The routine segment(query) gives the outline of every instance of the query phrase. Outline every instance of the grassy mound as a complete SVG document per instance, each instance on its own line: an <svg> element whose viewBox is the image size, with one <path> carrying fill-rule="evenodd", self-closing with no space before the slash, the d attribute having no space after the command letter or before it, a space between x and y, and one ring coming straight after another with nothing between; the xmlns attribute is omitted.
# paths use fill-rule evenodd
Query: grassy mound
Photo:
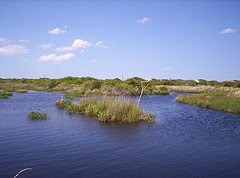
<svg viewBox="0 0 240 178"><path fill-rule="evenodd" d="M177 96L176 101L182 103L186 104L195 105L201 107L218 110L228 112L236 113L240 113L240 98L236 97L234 92L229 92L218 90L214 90L216 91L211 91L203 93L198 94L186 95L181 95Z"/></svg>
<svg viewBox="0 0 240 178"><path fill-rule="evenodd" d="M98 118L98 121L105 122L131 123L139 121L143 121L154 122L154 116L151 115L143 111L142 109L138 108L136 102L130 99L124 99L109 97L105 97L101 99L92 98L88 98L82 99L80 103L76 104L66 100L59 100L56 102L56 106L61 109L66 109L69 114L77 114L89 116L93 117Z"/></svg>
<svg viewBox="0 0 240 178"><path fill-rule="evenodd" d="M11 95L12 97L12 93L4 91L0 91L0 99L8 99Z"/></svg>
<svg viewBox="0 0 240 178"><path fill-rule="evenodd" d="M47 118L47 114L46 113L42 113L37 111L38 112L29 112L28 114L29 118L33 119L34 120L42 120Z"/></svg>

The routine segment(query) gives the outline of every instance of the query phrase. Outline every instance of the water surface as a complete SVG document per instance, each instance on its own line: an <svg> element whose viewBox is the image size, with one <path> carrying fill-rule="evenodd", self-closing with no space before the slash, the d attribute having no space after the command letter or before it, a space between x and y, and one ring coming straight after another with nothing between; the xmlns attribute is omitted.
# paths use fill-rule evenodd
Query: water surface
<svg viewBox="0 0 240 178"><path fill-rule="evenodd" d="M0 177L12 177L20 170L29 166L33 170L22 173L20 177L141 177L240 177L240 115L227 113L176 103L174 98L180 93L172 93L167 96L143 96L141 103L142 108L151 113L156 115L156 124L141 123L129 125L125 124L108 124L100 123L91 118L74 115L69 115L54 106L55 101L62 98L62 93L32 92L34 91L23 94L14 94L10 99L4 100L0 100ZM48 113L48 119L43 121L33 121L27 118L27 112L37 110Z"/></svg>

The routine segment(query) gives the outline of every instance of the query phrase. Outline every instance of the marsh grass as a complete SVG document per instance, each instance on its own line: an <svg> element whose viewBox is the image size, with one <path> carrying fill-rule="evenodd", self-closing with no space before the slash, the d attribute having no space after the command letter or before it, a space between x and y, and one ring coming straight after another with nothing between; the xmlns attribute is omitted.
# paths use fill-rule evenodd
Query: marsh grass
<svg viewBox="0 0 240 178"><path fill-rule="evenodd" d="M0 99L8 99L11 95L12 97L12 93L4 91L0 91Z"/></svg>
<svg viewBox="0 0 240 178"><path fill-rule="evenodd" d="M101 122L110 122L127 123L131 123L141 121L154 122L155 117L154 116L143 111L141 108L137 107L137 102L131 99L112 97L104 97L100 99L98 98L87 98L81 99L80 103L78 104L69 102L65 100L59 100L56 102L56 106L62 109L65 108L69 114L77 114L84 115L96 118Z"/></svg>
<svg viewBox="0 0 240 178"><path fill-rule="evenodd" d="M216 89L216 87L210 86L165 86L167 87L169 91L174 92L181 92L196 93L200 93L205 92L207 91Z"/></svg>
<svg viewBox="0 0 240 178"><path fill-rule="evenodd" d="M55 104L59 109L63 109L66 108L70 105L73 104L68 100L59 100L58 101L57 100Z"/></svg>
<svg viewBox="0 0 240 178"><path fill-rule="evenodd" d="M181 95L177 96L176 101L181 103L193 105L206 108L218 110L227 112L236 113L240 113L240 98L236 97L234 94L234 90L226 91L222 89L217 89L219 90L214 90L202 93L189 95Z"/></svg>
<svg viewBox="0 0 240 178"><path fill-rule="evenodd" d="M20 89L15 92L20 93L27 93L29 91L24 89Z"/></svg>
<svg viewBox="0 0 240 178"><path fill-rule="evenodd" d="M64 92L64 97L70 99L78 98L84 96L84 94L79 92L66 92L65 94Z"/></svg>
<svg viewBox="0 0 240 178"><path fill-rule="evenodd" d="M28 114L29 118L33 119L34 120L42 120L47 118L47 114L46 113L42 113L38 111L36 112L32 111L34 112L29 112Z"/></svg>

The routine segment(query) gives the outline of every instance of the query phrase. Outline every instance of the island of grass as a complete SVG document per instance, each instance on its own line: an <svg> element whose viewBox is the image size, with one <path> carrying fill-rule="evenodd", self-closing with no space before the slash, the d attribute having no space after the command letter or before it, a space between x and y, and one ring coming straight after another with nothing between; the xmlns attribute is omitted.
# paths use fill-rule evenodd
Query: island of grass
<svg viewBox="0 0 240 178"><path fill-rule="evenodd" d="M67 100L60 100L56 101L56 106L61 109L66 109L69 114L78 114L93 117L98 119L98 121L103 122L107 122L128 123L132 123L140 121L154 122L155 117L152 115L143 111L142 109L138 107L137 102L131 99L121 98L108 97L104 97L102 98L85 98L81 99L80 103L74 103Z"/></svg>
<svg viewBox="0 0 240 178"><path fill-rule="evenodd" d="M176 101L181 103L193 105L206 108L222 111L240 114L240 90L234 89L230 89L218 88L220 89L216 89L197 94L187 95L181 95L177 96Z"/></svg>
<svg viewBox="0 0 240 178"><path fill-rule="evenodd" d="M12 93L4 91L0 91L0 99L8 99L11 95L12 97Z"/></svg>
<svg viewBox="0 0 240 178"><path fill-rule="evenodd" d="M33 112L29 112L28 114L29 118L33 119L34 120L43 120L47 118L47 114L46 113L42 113L38 111L35 112L34 110Z"/></svg>

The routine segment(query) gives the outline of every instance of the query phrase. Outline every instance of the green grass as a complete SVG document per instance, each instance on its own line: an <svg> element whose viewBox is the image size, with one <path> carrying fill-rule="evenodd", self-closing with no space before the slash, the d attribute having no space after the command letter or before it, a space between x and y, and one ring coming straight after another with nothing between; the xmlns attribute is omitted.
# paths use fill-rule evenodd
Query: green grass
<svg viewBox="0 0 240 178"><path fill-rule="evenodd" d="M236 113L240 114L240 98L234 96L232 92L231 91L227 91L216 90L212 91L198 94L186 95L181 95L177 96L176 101L181 103L193 105L206 108L223 111L227 112Z"/></svg>
<svg viewBox="0 0 240 178"><path fill-rule="evenodd" d="M29 118L33 119L34 120L42 120L47 118L47 114L46 113L42 113L37 111L35 112L29 112L28 114Z"/></svg>
<svg viewBox="0 0 240 178"><path fill-rule="evenodd" d="M140 108L138 108L136 102L133 100L124 98L104 97L100 99L92 98L83 98L79 104L74 103L64 100L59 100L56 102L56 106L61 109L65 108L69 114L77 114L84 115L96 118L101 122L110 122L127 123L131 123L141 121L154 122L154 116L145 112Z"/></svg>
<svg viewBox="0 0 240 178"><path fill-rule="evenodd" d="M20 93L27 93L29 91L24 89L20 89L15 92Z"/></svg>
<svg viewBox="0 0 240 178"><path fill-rule="evenodd" d="M78 98L83 96L83 94L78 92L68 92L64 94L64 97L70 99Z"/></svg>
<svg viewBox="0 0 240 178"><path fill-rule="evenodd" d="M52 92L59 91L64 93L66 98L73 99L77 97L100 96L122 96L139 95L143 86L149 86L144 90L143 95L167 95L170 91L189 92L205 92L206 90L213 89L218 87L235 88L240 88L240 80L226 81L222 82L212 81L208 81L201 79L197 81L193 80L184 80L178 79L174 80L160 79L155 79L147 80L142 78L136 77L131 78L126 80L121 80L117 78L113 79L97 79L90 77L69 77L54 79L45 78L33 79L28 79L24 78L20 79L4 79L0 78L0 90L3 90L7 92L25 92L29 90L41 91Z"/></svg>
<svg viewBox="0 0 240 178"><path fill-rule="evenodd" d="M57 100L59 101L55 101L57 102L55 103L58 108L60 109L64 109L71 105L72 103L68 100Z"/></svg>
<svg viewBox="0 0 240 178"><path fill-rule="evenodd" d="M8 99L11 95L12 97L12 93L4 91L0 91L0 99Z"/></svg>

